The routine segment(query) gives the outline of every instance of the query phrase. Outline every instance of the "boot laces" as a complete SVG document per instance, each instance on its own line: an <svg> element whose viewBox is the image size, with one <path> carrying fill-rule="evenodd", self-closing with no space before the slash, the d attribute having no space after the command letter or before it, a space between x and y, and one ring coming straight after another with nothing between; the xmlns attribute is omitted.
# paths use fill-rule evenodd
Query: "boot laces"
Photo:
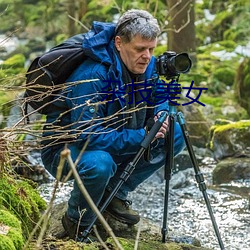
<svg viewBox="0 0 250 250"><path fill-rule="evenodd" d="M132 205L132 201L130 200L124 200L123 203L126 209L127 209Z"/></svg>

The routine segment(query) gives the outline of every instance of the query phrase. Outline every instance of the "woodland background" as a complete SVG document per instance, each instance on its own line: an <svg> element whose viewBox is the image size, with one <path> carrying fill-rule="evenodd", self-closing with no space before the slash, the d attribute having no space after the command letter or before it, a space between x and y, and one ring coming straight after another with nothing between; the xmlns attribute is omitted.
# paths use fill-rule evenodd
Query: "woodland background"
<svg viewBox="0 0 250 250"><path fill-rule="evenodd" d="M192 59L193 66L189 74L181 77L181 84L189 86L193 79L195 86L208 87L207 93L203 92L199 100L206 105L212 105L217 116L225 118L220 109L231 104L236 107L235 112L227 112L227 119L236 120L249 118L250 108L248 98L250 81L249 70L250 4L247 0L236 1L232 0L223 1L217 0L213 1L209 0L199 1L190 0L184 1L162 1L158 0L138 1L119 1L107 0L103 1L45 0L41 1L23 0L0 0L0 6L1 20L0 33L5 35L4 39L0 40L0 61L1 65L0 78L0 104L4 104L12 98L16 96L19 90L16 86L23 86L25 81L25 72L30 62L35 57L74 34L85 32L90 28L93 20L115 22L121 13L132 8L146 9L158 19L162 30L159 40L158 46L155 51L155 57L168 50L178 52L188 52ZM6 49L7 43L18 39L16 47L10 51ZM4 126L4 120L9 112L10 104L6 107L2 106L3 119L2 126ZM6 93L5 85L10 91Z"/></svg>

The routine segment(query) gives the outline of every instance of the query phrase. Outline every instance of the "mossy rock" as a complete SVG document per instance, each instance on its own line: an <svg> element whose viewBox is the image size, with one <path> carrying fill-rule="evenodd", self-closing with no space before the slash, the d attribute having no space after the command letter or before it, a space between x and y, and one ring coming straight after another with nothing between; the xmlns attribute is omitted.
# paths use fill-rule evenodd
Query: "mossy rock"
<svg viewBox="0 0 250 250"><path fill-rule="evenodd" d="M90 244L75 242L72 240L64 241L66 240L58 240L51 238L44 239L42 246L42 249L51 249L70 250L82 250L80 249L89 250L100 250L104 249L100 242L94 242ZM192 245L181 243L176 243L172 242L162 243L159 239L159 241L148 239L139 239L138 246L137 250L212 250L205 247L200 247ZM124 250L134 250L135 240L133 239L127 239L119 237L118 236L118 240ZM110 250L115 250L119 249L115 246L113 239L110 238L109 237L105 243ZM30 245L31 249L41 249L36 247L34 243Z"/></svg>
<svg viewBox="0 0 250 250"><path fill-rule="evenodd" d="M248 155L247 149L250 147L250 120L241 120L243 121L234 122L224 125L215 125L211 127L210 134L211 137L209 147L214 153L215 159L219 160L227 157L241 155Z"/></svg>
<svg viewBox="0 0 250 250"><path fill-rule="evenodd" d="M232 86L234 83L235 74L235 70L228 67L223 67L216 69L213 74L213 78L214 80L218 80L219 82L223 83L228 86Z"/></svg>
<svg viewBox="0 0 250 250"><path fill-rule="evenodd" d="M9 250L17 250L21 249L24 243L24 240L22 234L21 224L17 217L12 214L8 211L3 209L0 209L0 249Z"/></svg>
<svg viewBox="0 0 250 250"><path fill-rule="evenodd" d="M153 250L151 249L158 250L205 250L207 249L208 250L208 248L200 247L188 244L171 242L162 243L159 239L159 241L148 239L150 240L144 239L143 240L139 240L138 245L138 250ZM118 238L118 239L124 250L132 250L134 249L135 241L134 239L130 239ZM113 239L110 238L105 242L113 244L114 246Z"/></svg>
<svg viewBox="0 0 250 250"><path fill-rule="evenodd" d="M213 172L213 184L229 183L230 181L244 179L249 179L250 177L250 158L243 157L241 158L233 158L229 157L219 162L216 166Z"/></svg>
<svg viewBox="0 0 250 250"><path fill-rule="evenodd" d="M45 210L46 206L46 202L42 199L35 188L25 180L17 180L9 176L2 174L0 180L0 207L4 207L18 218L21 222L22 229L24 238L27 238L29 234L33 229L35 225L39 219L41 215L41 211Z"/></svg>

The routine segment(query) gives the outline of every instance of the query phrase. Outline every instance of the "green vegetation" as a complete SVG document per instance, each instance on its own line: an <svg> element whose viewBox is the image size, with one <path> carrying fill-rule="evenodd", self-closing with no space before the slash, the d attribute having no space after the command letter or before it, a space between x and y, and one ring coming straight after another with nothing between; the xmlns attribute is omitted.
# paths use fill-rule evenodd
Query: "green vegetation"
<svg viewBox="0 0 250 250"><path fill-rule="evenodd" d="M29 184L27 180L15 179L13 177L3 174L0 179L0 209L6 209L21 222L21 225L24 238L27 238L30 232L33 230L34 226L39 219L41 215L41 211L46 209L46 204L44 200L40 196L34 187Z"/></svg>
<svg viewBox="0 0 250 250"><path fill-rule="evenodd" d="M91 26L93 20L106 21L110 22L115 21L117 15L128 9L133 8L147 9L156 16L163 31L162 35L159 39L159 45L155 51L155 55L158 56L167 50L167 45L161 45L166 39L165 33L166 27L166 21L169 18L163 10L167 7L164 1L138 1L134 2L124 1L101 1L92 0L87 2L83 1L53 0L54 1L18 1L12 2L0 0L1 22L1 28L2 32L14 32L14 35L21 39L25 38L27 40L8 55L2 56L5 60L1 66L0 77L0 85L5 86L19 86L24 84L25 62L30 59L32 60L36 54L42 53L48 45L52 46L61 42L71 35L81 32L86 32ZM249 40L249 29L248 25L250 5L248 1L242 0L236 1L230 0L225 2L204 0L200 3L195 3L196 21L197 59L188 75L182 75L180 80L185 86L193 81L196 86L208 87L208 91L202 94L202 98L207 100L211 97L218 100L218 96L225 94L228 90L237 89L238 94L241 88L241 96L237 96L237 101L244 109L249 110L248 101L243 97L245 92L249 97L249 93L245 91L247 83L250 82L248 75L250 70L246 61L243 68L238 71L242 55L234 52L236 47L240 45L244 46ZM12 95L6 95L5 90L0 89L1 103L14 99ZM217 109L219 104L214 101L208 101ZM240 119L242 115L233 117L235 119ZM212 17L208 18L208 11ZM74 18L68 18L68 14ZM228 52L230 56L225 58ZM221 52L217 55L215 52Z"/></svg>
<svg viewBox="0 0 250 250"><path fill-rule="evenodd" d="M22 233L21 224L20 222L15 215L12 214L8 211L4 209L0 209L0 225L2 233L0 233L0 249L11 250L21 249L23 245L24 241Z"/></svg>

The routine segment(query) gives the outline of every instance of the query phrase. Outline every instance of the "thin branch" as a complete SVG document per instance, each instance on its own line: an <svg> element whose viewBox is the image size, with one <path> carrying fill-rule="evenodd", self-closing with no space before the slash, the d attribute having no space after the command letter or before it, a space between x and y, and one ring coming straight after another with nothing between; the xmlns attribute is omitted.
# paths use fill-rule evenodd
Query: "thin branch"
<svg viewBox="0 0 250 250"><path fill-rule="evenodd" d="M96 225L94 225L93 228L95 234L101 244L104 248L104 249L109 250L108 246L107 246L100 236L96 227Z"/></svg>
<svg viewBox="0 0 250 250"><path fill-rule="evenodd" d="M90 31L88 30L90 29L81 22L72 16L68 14L68 17L73 20L77 23L81 25L79 26L82 26L86 31Z"/></svg>
<svg viewBox="0 0 250 250"><path fill-rule="evenodd" d="M105 229L113 239L115 244L118 248L119 250L123 250L123 248L120 244L113 232L111 228L106 221L96 206L85 187L76 169L73 161L71 157L71 154L69 149L65 149L61 152L61 156L62 158L66 158L71 169L73 173L74 178L77 183L80 190L84 196L90 207L94 212L97 216L100 221L104 227Z"/></svg>
<svg viewBox="0 0 250 250"><path fill-rule="evenodd" d="M139 245L139 238L141 230L141 227L142 223L140 219L139 223L136 237L135 241L134 250L137 250Z"/></svg>

